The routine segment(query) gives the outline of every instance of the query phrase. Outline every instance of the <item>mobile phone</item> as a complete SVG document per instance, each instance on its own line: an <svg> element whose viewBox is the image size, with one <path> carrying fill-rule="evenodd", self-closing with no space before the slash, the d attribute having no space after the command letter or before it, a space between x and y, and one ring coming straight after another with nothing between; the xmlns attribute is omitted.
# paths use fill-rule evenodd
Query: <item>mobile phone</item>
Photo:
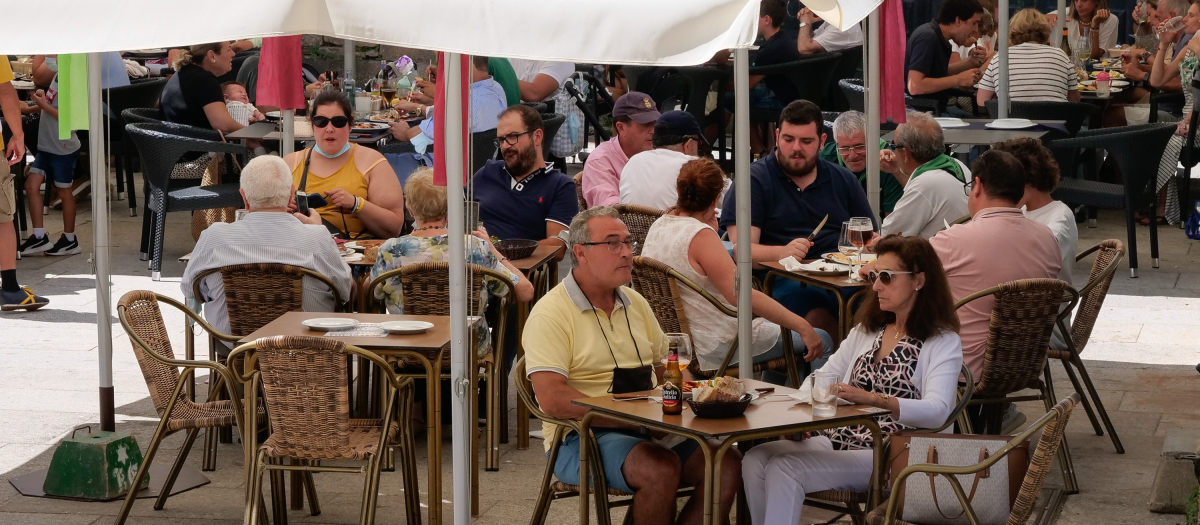
<svg viewBox="0 0 1200 525"><path fill-rule="evenodd" d="M308 195L302 191L298 190L295 194L296 212L301 214L307 216L309 207L308 204Z"/></svg>

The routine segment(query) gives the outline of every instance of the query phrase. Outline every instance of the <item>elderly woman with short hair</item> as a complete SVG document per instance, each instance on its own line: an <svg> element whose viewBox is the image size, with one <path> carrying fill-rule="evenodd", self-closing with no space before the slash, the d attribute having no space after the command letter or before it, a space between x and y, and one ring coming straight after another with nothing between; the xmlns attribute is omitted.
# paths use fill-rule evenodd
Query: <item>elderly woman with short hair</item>
<svg viewBox="0 0 1200 525"><path fill-rule="evenodd" d="M1012 17L1009 27L1009 90L1011 101L1079 101L1078 79L1071 59L1059 48L1049 45L1051 26L1044 15L1035 9L1027 8L1018 12ZM999 82L999 60L992 59L977 86L976 98L978 105L982 106L989 100L997 97Z"/></svg>

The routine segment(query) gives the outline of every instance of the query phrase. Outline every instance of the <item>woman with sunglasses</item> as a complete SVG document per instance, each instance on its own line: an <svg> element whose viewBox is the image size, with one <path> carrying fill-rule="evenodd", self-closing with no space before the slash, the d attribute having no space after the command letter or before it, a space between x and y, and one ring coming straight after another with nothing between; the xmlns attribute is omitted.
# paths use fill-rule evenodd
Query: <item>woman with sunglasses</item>
<svg viewBox="0 0 1200 525"><path fill-rule="evenodd" d="M878 421L885 436L909 428L933 428L943 425L955 404L962 357L958 321L943 265L928 240L891 234L876 243L877 263L869 275L873 285L857 315L857 325L820 372L834 373L842 379L836 387L840 398L850 402L889 410ZM799 522L805 494L825 490L867 491L872 471L872 434L862 425L828 430L802 441L777 441L753 447L743 458L743 479L753 525L793 525ZM811 389L811 383L806 380L800 390Z"/></svg>
<svg viewBox="0 0 1200 525"><path fill-rule="evenodd" d="M736 267L714 229L716 209L725 184L725 177L720 167L710 158L701 158L684 163L677 179L678 202L653 224L647 234L641 255L663 262L703 288L713 296L724 300L729 308L736 308L737 298L733 285ZM791 330L793 347L798 357L819 367L823 354L833 351L833 340L825 331L813 328L804 318L793 313L767 295L755 290L752 299L753 312L760 317L754 319L752 352L755 364L785 357L780 325ZM737 320L721 312L706 299L691 289L681 287L681 295L689 322L698 370L716 370L737 337ZM777 381L781 384L787 377L779 377Z"/></svg>
<svg viewBox="0 0 1200 525"><path fill-rule="evenodd" d="M321 92L312 103L311 121L317 145L292 154L285 158L291 168L297 190L310 195L320 193L328 204L316 208L327 227L331 226L351 238L373 237L386 239L399 235L404 225L404 200L403 191L391 166L378 151L350 143L349 138L353 116L352 104L343 92L326 90Z"/></svg>

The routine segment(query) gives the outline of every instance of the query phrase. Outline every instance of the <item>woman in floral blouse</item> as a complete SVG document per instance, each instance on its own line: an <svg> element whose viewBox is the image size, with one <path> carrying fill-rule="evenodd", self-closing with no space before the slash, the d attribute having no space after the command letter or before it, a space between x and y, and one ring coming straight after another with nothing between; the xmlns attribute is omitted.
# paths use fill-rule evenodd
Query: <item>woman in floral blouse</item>
<svg viewBox="0 0 1200 525"><path fill-rule="evenodd" d="M376 262L371 271L371 280L384 273L408 264L449 261L446 187L434 185L431 168L416 170L408 179L404 191L408 208L417 221L412 234L388 240L380 246ZM465 249L468 262L496 271L509 279L519 301L530 301L534 292L533 286L491 243L484 231L478 230L466 237ZM404 314L404 300L400 276L395 276L374 290L375 298L383 300L389 313ZM476 315L482 315L486 307L488 296L501 296L507 289L492 276L485 276L483 289L475 307Z"/></svg>
<svg viewBox="0 0 1200 525"><path fill-rule="evenodd" d="M962 358L958 319L943 266L929 242L921 238L890 235L879 241L874 249L879 256L870 275L872 289L858 313L857 324L825 366L816 372L835 373L842 381L837 385L839 397L850 402L889 410L877 420L885 436L907 428L935 428L943 424L955 405ZM742 459L743 480L753 525L794 525L799 522L805 494L825 490L867 491L872 470L872 434L862 425L832 429L800 442L783 440L753 447ZM806 380L802 390L812 387Z"/></svg>

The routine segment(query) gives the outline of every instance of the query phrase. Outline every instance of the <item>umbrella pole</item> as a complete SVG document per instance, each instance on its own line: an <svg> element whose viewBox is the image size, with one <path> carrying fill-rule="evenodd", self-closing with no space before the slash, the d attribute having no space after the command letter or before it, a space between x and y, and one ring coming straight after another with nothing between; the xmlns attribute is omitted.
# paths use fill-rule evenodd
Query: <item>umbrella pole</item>
<svg viewBox="0 0 1200 525"><path fill-rule="evenodd" d="M112 371L112 340L109 241L107 175L105 163L102 112L103 106L101 93L103 60L101 53L89 53L87 57L88 67L89 149L90 173L94 231L94 255L96 286L97 332L99 371L100 420L101 430L115 432L115 407Z"/></svg>
<svg viewBox="0 0 1200 525"><path fill-rule="evenodd" d="M282 111L282 134L280 146L280 156L285 157L294 152L295 139L294 135L295 109L287 109Z"/></svg>
<svg viewBox="0 0 1200 525"><path fill-rule="evenodd" d="M750 239L751 209L749 122L749 69L748 48L742 47L734 50L735 103L734 107L735 183L736 209L735 224L740 226L736 241L737 277L735 282L738 300L738 330L739 340L745 342L752 341L752 282L751 271L752 265ZM752 378L753 366L747 366L753 360L751 344L741 344L738 349L739 375L743 380Z"/></svg>
<svg viewBox="0 0 1200 525"><path fill-rule="evenodd" d="M881 207L879 165L880 115L881 111L880 104L881 93L880 86L880 15L877 8L868 15L866 36L867 42L867 59L864 71L866 78L866 122L865 139L867 147L866 168L868 195L871 208L877 219L881 216Z"/></svg>
<svg viewBox="0 0 1200 525"><path fill-rule="evenodd" d="M355 73L354 69L355 59L355 44L354 40L348 39L344 39L344 62L343 85L344 90L353 105L355 99Z"/></svg>
<svg viewBox="0 0 1200 525"><path fill-rule="evenodd" d="M997 118L1008 118L1010 105L1009 79L1010 77L1008 52L1009 48L1009 0L999 0L997 20L997 30L998 34L997 45L999 65L999 83L997 96L998 100L998 113Z"/></svg>
<svg viewBox="0 0 1200 525"><path fill-rule="evenodd" d="M452 471L454 523L464 525L471 523L472 462L472 444L471 433L476 431L470 408L475 391L467 366L475 366L474 356L469 356L466 281L464 174L463 112L468 110L462 106L462 62L466 55L446 52L438 73L444 75L445 103L445 121L436 123L444 130L442 135L446 169L447 208L449 243L451 327L451 381L453 386L452 415ZM440 501L440 494L433 493L431 500L433 505Z"/></svg>

